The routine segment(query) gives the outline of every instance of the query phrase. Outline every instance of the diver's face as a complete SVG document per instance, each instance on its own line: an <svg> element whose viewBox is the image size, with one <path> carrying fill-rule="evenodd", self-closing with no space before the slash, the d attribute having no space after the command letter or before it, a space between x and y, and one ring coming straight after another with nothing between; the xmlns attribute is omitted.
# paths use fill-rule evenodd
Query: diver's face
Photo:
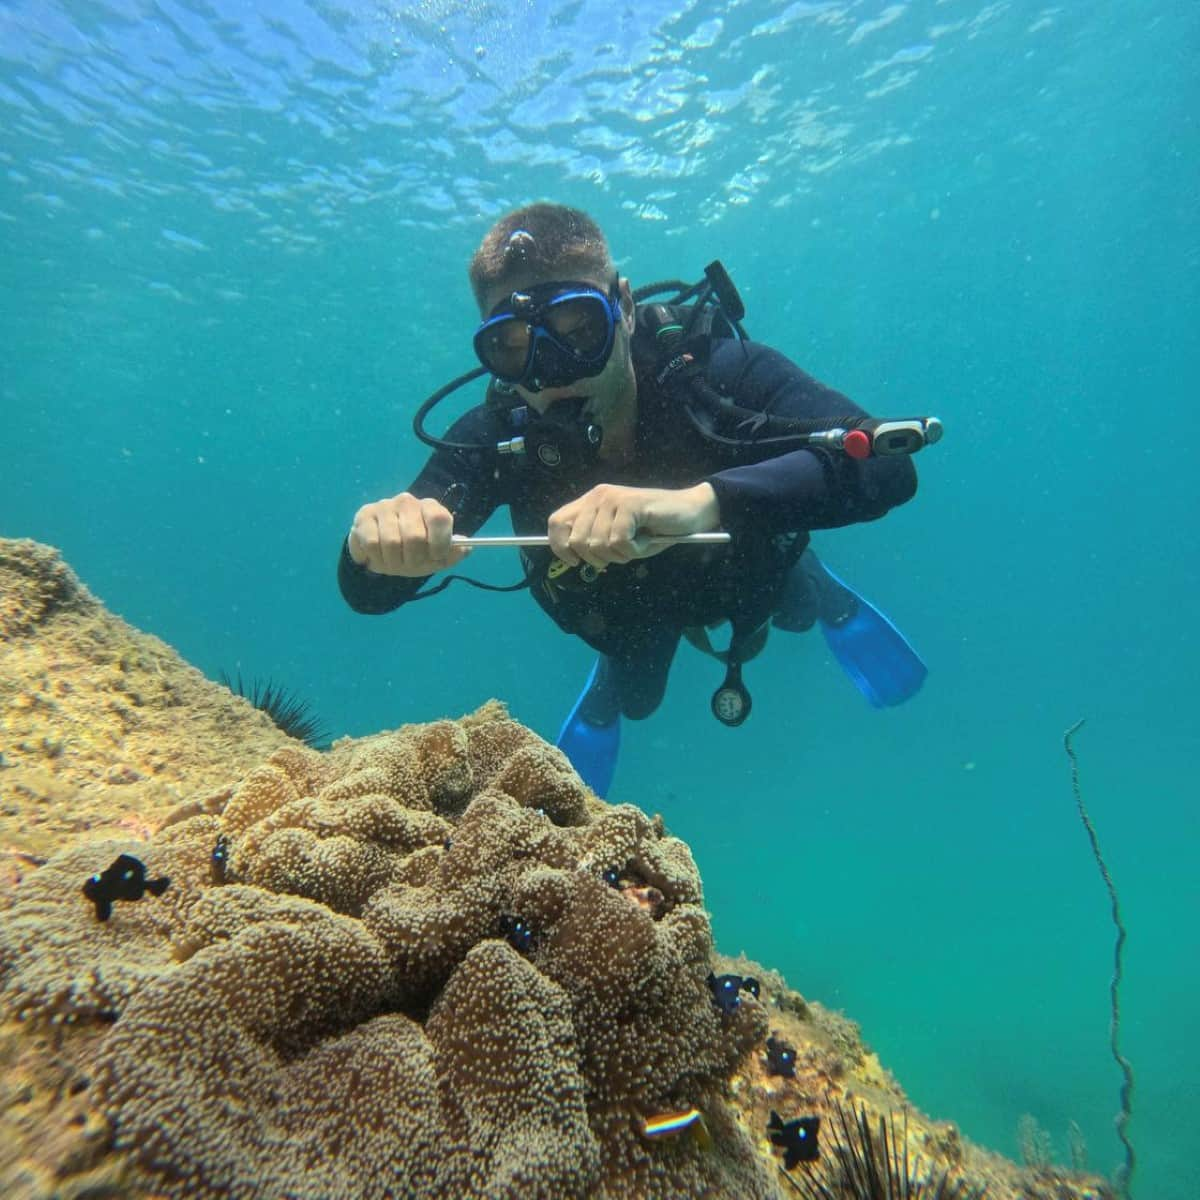
<svg viewBox="0 0 1200 1200"><path fill-rule="evenodd" d="M620 424L628 418L637 391L631 353L634 308L628 280L621 278L619 286L620 316L615 324L612 350L603 369L596 375L585 377L568 384L532 391L518 383L514 389L531 409L542 415L557 400L569 398L585 398L584 411L603 427ZM565 280L588 285L603 294L609 292L611 277L603 279L588 273L572 272L565 276L561 273L519 275L506 281L503 287L494 288L485 295L481 312L486 316L516 292L523 292L542 284Z"/></svg>

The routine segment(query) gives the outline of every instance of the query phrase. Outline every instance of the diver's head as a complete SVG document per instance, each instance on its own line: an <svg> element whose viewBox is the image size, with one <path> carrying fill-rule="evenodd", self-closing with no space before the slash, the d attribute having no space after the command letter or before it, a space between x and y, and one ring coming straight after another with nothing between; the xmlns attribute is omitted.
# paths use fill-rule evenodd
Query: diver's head
<svg viewBox="0 0 1200 1200"><path fill-rule="evenodd" d="M606 287L615 271L605 237L593 220L581 211L561 205L538 202L507 213L490 228L472 257L468 271L473 292L481 313L486 316L495 303L495 297L518 289L533 279L589 279Z"/></svg>
<svg viewBox="0 0 1200 1200"><path fill-rule="evenodd" d="M503 216L486 235L472 259L468 273L483 320L475 335L475 350L485 368L518 392L529 407L541 415L558 400L581 399L588 415L605 427L631 426L636 389L630 345L634 322L634 306L628 280L618 276L602 232L586 214L560 205L534 204Z"/></svg>

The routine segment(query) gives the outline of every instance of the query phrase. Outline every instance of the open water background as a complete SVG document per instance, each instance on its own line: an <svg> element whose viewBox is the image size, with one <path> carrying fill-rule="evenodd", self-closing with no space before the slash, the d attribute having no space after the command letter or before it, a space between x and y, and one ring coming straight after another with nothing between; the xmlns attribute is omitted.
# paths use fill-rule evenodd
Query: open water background
<svg viewBox="0 0 1200 1200"><path fill-rule="evenodd" d="M268 677L308 697L335 732L358 733L469 710L493 694L552 737L590 662L522 597L491 597L462 588L387 618L356 617L342 605L332 574L339 542L358 504L401 489L423 461L408 424L418 401L471 363L465 261L493 217L529 199L553 198L593 212L633 282L697 275L719 255L744 293L750 330L877 413L936 412L947 439L920 457L921 494L882 523L818 536L820 553L902 625L932 667L924 694L900 711L871 712L814 638L780 637L748 671L756 713L739 732L717 727L706 706L720 671L684 650L661 713L627 732L614 798L660 810L697 853L720 945L779 967L803 993L850 1013L920 1107L1011 1155L1021 1114L1036 1116L1065 1162L1067 1122L1081 1124L1096 1169L1114 1167L1118 1074L1106 1051L1113 938L1106 896L1075 812L1060 734L1076 718L1084 787L1130 926L1122 1035L1137 1074L1138 1197L1193 1200L1200 1141L1197 575L1194 416L1200 356L1197 129L1200 10L1192 0L1047 5L1010 0L808 3L422 3L0 0L0 533L52 542L108 605L206 670ZM474 556L476 574L515 579L516 559Z"/></svg>

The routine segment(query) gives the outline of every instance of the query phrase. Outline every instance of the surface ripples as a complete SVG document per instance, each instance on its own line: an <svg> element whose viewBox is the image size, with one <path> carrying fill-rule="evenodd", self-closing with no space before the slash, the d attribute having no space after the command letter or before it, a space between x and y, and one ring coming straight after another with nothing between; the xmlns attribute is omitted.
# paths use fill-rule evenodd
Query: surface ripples
<svg viewBox="0 0 1200 1200"><path fill-rule="evenodd" d="M386 195L427 228L498 209L520 198L512 183L519 173L551 191L558 180L586 180L633 193L631 202L646 218L680 220L671 193L684 180L702 181L706 221L757 198L778 207L804 191L812 177L884 152L918 134L922 106L896 107L895 93L920 91L923 77L1003 18L1009 6L995 3L948 22L941 4L757 3L613 6L608 0L426 3L394 7L289 1L264 14L231 0L202 3L95 0L72 4L19 0L0 16L0 95L7 176L0 216L13 222L23 201L61 208L87 205L93 192L144 203L185 194L254 220L247 237L303 245L285 232L301 213L309 231L338 227L347 207ZM173 247L198 250L205 239L179 228ZM1045 11L1038 26L1053 26L1053 10Z"/></svg>

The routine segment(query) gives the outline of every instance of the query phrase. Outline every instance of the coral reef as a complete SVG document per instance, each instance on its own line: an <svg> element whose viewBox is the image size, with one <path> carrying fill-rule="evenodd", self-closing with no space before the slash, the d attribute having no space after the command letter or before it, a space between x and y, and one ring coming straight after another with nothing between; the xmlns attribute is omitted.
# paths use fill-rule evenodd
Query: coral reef
<svg viewBox="0 0 1200 1200"><path fill-rule="evenodd" d="M904 1111L904 1136L925 1160L996 1199L1103 1196L1096 1180L1021 1170L914 1111L849 1021L794 993L775 972L715 955L698 872L686 845L637 808L597 801L561 756L492 702L471 715L339 742L321 753L283 736L246 703L202 678L166 648L105 614L52 552L29 543L0 543L4 653L0 699L23 724L13 747L18 766L1 772L14 837L60 835L9 882L0 934L0 1194L16 1197L496 1197L596 1198L777 1197L790 1191L766 1134L768 1112L828 1114L845 1101L877 1115ZM123 853L138 857L149 876L171 880L163 894L118 897L104 922L80 889ZM39 728L76 729L82 732L33 779ZM153 748L164 764L153 777L129 785L108 777L114 763L139 771ZM719 1005L707 980L713 974L753 976L762 987L735 987ZM791 1076L770 1070L768 1030L795 1051ZM692 1114L677 1134L650 1139L645 1122L667 1114ZM138 716L110 724L114 701Z"/></svg>
<svg viewBox="0 0 1200 1200"><path fill-rule="evenodd" d="M802 1114L821 1117L821 1160L799 1164L786 1174L777 1152L775 1161L784 1194L853 1200L894 1195L975 1196L993 1200L1116 1200L1118 1193L1109 1182L1078 1169L1069 1170L1042 1163L1031 1169L970 1143L953 1122L932 1120L915 1107L866 1043L856 1023L793 990L779 973L742 958L717 957L715 970L755 975L760 981L775 1043L785 1042L795 1051L792 1076L773 1070L773 1055L765 1043L738 1066L730 1080L730 1093L744 1123L754 1130L764 1157L773 1153L766 1131L771 1111L778 1111L786 1119ZM885 1147L880 1136L875 1147L910 1163L910 1191L887 1191L888 1172L843 1171L847 1159L862 1158L864 1145L859 1122L878 1132L881 1120L888 1127L890 1143ZM875 1154L881 1166L886 1156Z"/></svg>
<svg viewBox="0 0 1200 1200"><path fill-rule="evenodd" d="M715 1008L705 982L713 946L697 873L686 849L633 807L608 808L591 799L561 758L493 703L459 723L439 722L337 747L327 756L288 748L246 774L216 814L180 811L139 852L149 872L172 880L165 895L120 906L102 926L80 897L78 883L120 849L112 842L81 845L58 854L21 886L0 941L0 1004L34 1022L111 1022L91 1064L91 1097L153 1190L174 1196L348 1194L367 1196L611 1196L774 1195L774 1184L721 1094L733 1067L765 1036L766 1011L749 999L728 1019ZM640 1117L691 1104L710 1116L718 1148L706 1154L690 1143L649 1146L638 1133ZM658 918L601 876L609 867L663 894ZM520 913L533 937L516 949L500 933L504 914ZM221 834L232 847L222 883L213 879L211 852Z"/></svg>

